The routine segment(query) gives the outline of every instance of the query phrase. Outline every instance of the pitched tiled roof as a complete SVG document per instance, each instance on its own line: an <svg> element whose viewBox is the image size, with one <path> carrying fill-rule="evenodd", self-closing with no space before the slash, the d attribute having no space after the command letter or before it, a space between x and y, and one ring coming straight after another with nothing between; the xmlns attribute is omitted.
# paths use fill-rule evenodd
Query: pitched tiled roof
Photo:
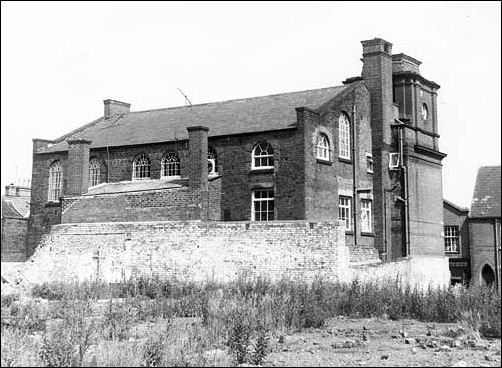
<svg viewBox="0 0 502 368"><path fill-rule="evenodd" d="M72 135L92 140L91 148L154 143L188 138L186 128L190 126L207 126L209 130L209 136L217 136L294 128L296 121L296 107L318 108L344 90L350 85L317 89L258 97L187 106L141 111L115 116L109 119L100 118L58 139L55 144L39 149L39 153L62 151L67 150L65 139Z"/></svg>
<svg viewBox="0 0 502 368"><path fill-rule="evenodd" d="M474 193L471 208L470 217L501 217L501 166L486 166L480 168L477 175Z"/></svg>
<svg viewBox="0 0 502 368"><path fill-rule="evenodd" d="M468 212L469 210L469 209L465 207L461 207L457 205L452 202L445 199L443 199L444 204L446 204L460 212Z"/></svg>

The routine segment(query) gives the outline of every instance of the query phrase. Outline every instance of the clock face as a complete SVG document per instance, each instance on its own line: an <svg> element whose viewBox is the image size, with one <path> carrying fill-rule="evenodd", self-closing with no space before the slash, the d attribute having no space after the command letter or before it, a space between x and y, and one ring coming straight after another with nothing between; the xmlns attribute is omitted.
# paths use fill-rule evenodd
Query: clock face
<svg viewBox="0 0 502 368"><path fill-rule="evenodd" d="M422 104L422 108L421 113L423 119L426 120L427 120L428 116L428 109L426 104Z"/></svg>

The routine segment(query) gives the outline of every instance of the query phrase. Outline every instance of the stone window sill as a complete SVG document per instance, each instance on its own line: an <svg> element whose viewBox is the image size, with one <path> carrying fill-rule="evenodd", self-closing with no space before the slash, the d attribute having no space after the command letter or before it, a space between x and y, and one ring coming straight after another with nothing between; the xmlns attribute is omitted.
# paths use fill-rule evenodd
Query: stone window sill
<svg viewBox="0 0 502 368"><path fill-rule="evenodd" d="M272 174L274 173L274 169L273 167L271 168L254 168L250 170L249 169L249 174Z"/></svg>
<svg viewBox="0 0 502 368"><path fill-rule="evenodd" d="M352 160L350 159L339 157L339 161L345 163L352 164Z"/></svg>
<svg viewBox="0 0 502 368"><path fill-rule="evenodd" d="M354 235L354 232L351 230L346 230L345 233L345 235Z"/></svg>
<svg viewBox="0 0 502 368"><path fill-rule="evenodd" d="M370 232L361 232L361 234L362 236L375 237L375 234Z"/></svg>
<svg viewBox="0 0 502 368"><path fill-rule="evenodd" d="M317 158L316 157L316 162L320 164L328 165L332 165L332 162L328 160Z"/></svg>

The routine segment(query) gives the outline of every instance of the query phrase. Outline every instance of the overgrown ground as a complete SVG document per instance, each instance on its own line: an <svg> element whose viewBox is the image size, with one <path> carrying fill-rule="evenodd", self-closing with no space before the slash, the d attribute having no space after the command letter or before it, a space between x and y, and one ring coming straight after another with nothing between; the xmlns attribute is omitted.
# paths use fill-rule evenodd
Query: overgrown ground
<svg viewBox="0 0 502 368"><path fill-rule="evenodd" d="M422 290L403 286L397 280L366 284L359 283L341 284L317 280L312 283L290 280L273 283L264 279L246 280L242 278L232 283L223 285L213 282L201 284L153 279L132 280L111 286L103 283L65 284L46 284L32 288L30 296L2 295L2 366L232 366L237 365L292 366L500 366L500 297L487 289L459 288Z"/></svg>

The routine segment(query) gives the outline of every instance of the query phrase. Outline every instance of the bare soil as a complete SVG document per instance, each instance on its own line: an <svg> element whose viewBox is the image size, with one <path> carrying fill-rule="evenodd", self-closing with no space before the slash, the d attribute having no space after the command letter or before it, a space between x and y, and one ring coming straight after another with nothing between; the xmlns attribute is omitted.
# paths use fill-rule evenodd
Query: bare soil
<svg viewBox="0 0 502 368"><path fill-rule="evenodd" d="M455 331L461 331L458 324L425 323L411 320L395 321L384 319L355 319L337 318L330 321L326 328L306 330L284 335L271 341L271 352L267 357L265 366L369 366L377 367L384 366L414 367L419 366L473 366L500 367L501 357L501 339L484 339L475 343L466 341L465 336L449 337L456 335Z"/></svg>

